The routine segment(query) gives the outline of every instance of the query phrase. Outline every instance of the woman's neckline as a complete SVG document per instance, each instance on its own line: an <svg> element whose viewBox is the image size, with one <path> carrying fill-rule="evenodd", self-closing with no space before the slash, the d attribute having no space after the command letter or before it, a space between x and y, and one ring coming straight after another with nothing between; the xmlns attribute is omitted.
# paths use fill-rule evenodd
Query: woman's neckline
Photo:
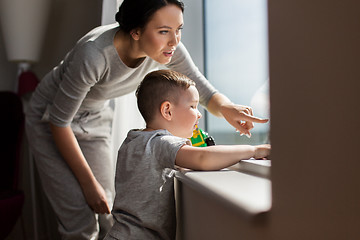
<svg viewBox="0 0 360 240"><path fill-rule="evenodd" d="M116 39L118 34L121 34L120 29L121 28L117 27L113 37L113 44L114 50L118 57L121 62L127 67L131 69L135 69L141 66L145 61L147 57L145 55L145 57L134 60L135 61L128 60L125 58L127 54L126 53L122 53L123 49L127 49L127 47L120 48L122 44L119 40Z"/></svg>

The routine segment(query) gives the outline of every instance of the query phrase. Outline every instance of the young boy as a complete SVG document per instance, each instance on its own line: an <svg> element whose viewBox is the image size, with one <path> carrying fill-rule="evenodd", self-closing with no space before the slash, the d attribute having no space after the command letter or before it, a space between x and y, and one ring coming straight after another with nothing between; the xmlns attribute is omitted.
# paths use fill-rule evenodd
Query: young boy
<svg viewBox="0 0 360 240"><path fill-rule="evenodd" d="M138 107L146 123L146 128L141 130L131 130L119 150L116 173L116 196L112 212L116 222L105 239L175 239L176 223L173 178L166 179L166 174L177 166L197 170L218 170L233 165L241 160L253 157L257 159L267 157L270 152L270 145L253 146L247 145L233 145L223 146L219 145L206 147L192 147L188 138L191 137L201 115L197 108L199 100L199 95L194 82L182 74L168 70L160 70L148 74L139 86L136 92Z"/></svg>

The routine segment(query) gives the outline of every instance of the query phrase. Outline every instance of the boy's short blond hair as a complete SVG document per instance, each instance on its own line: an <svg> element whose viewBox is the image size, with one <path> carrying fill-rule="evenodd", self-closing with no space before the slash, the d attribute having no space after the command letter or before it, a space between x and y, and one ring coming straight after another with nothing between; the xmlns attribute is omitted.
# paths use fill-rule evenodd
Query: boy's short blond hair
<svg viewBox="0 0 360 240"><path fill-rule="evenodd" d="M153 119L156 112L160 110L161 104L166 101L176 104L182 92L181 90L186 90L191 86L195 86L195 82L184 75L175 71L169 70L157 70L159 71L154 71L147 74L136 90L136 93L138 108L146 123L150 123Z"/></svg>

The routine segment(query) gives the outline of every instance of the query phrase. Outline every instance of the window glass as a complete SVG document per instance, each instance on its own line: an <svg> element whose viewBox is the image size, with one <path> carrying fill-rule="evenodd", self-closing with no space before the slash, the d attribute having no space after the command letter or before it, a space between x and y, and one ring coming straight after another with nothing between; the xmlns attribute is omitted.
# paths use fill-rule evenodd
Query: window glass
<svg viewBox="0 0 360 240"><path fill-rule="evenodd" d="M243 105L247 105L253 108L255 116L269 118L268 77L267 14L267 0L204 0L205 49L205 73L210 82L221 92L227 96L234 102ZM268 142L269 124L255 124L255 128L252 131L252 136L249 140L246 136L240 136L236 133L234 128L223 119L207 114L206 123L206 129L208 133L214 137L217 144L258 144Z"/></svg>

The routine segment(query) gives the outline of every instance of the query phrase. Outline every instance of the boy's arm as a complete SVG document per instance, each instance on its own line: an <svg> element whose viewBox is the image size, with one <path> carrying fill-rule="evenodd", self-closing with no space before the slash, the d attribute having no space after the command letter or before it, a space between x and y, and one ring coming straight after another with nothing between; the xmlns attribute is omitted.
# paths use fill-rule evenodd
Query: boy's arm
<svg viewBox="0 0 360 240"><path fill-rule="evenodd" d="M177 154L175 162L178 166L195 170L217 170L228 167L242 160L252 158L252 157L258 159L267 157L270 153L270 145L266 144L264 145L253 146L249 145L219 145L204 147L196 147L185 145L180 148Z"/></svg>

